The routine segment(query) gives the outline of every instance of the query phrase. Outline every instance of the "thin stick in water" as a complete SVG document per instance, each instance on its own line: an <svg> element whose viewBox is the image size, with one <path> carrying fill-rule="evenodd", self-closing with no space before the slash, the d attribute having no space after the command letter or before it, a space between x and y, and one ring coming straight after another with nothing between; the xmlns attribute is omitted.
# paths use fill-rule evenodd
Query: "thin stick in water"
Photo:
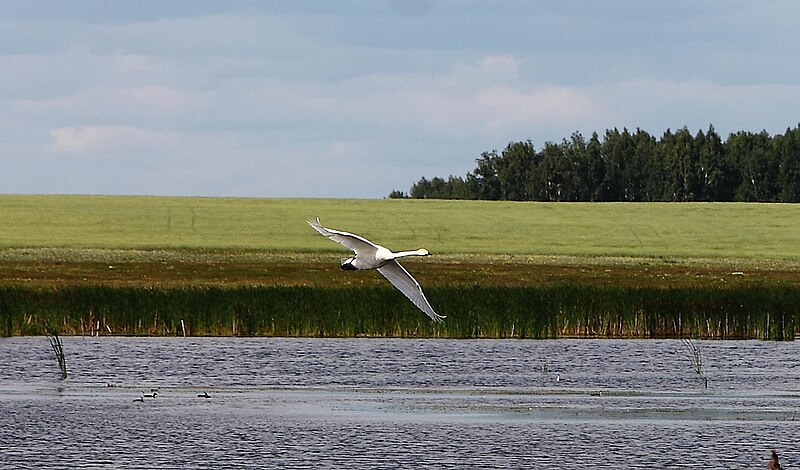
<svg viewBox="0 0 800 470"><path fill-rule="evenodd" d="M63 380L67 378L67 369L63 346L57 331L54 328L46 327L46 332L49 342L58 362L61 374L61 379Z"/></svg>

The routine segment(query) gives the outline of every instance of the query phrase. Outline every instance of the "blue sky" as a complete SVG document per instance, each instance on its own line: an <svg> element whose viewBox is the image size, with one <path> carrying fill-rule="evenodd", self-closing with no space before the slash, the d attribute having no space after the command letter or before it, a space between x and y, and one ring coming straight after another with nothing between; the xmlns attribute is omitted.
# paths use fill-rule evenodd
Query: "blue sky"
<svg viewBox="0 0 800 470"><path fill-rule="evenodd" d="M511 141L532 140L537 148L578 131L586 135L616 127L641 128L658 136L668 128L706 129L711 123L723 137L738 130L781 132L800 123L800 40L800 1L617 1L613 2L416 0L339 2L109 1L44 2L27 0L0 2L0 193L135 194L270 197L331 197L382 198L395 189L407 191L420 177L466 175L482 152L502 148Z"/></svg>

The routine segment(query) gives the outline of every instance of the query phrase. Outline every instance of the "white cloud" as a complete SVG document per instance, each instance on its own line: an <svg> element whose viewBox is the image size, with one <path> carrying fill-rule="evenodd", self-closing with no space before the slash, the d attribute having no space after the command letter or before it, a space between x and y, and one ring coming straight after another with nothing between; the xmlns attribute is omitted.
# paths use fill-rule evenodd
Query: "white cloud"
<svg viewBox="0 0 800 470"><path fill-rule="evenodd" d="M544 124L574 125L578 123L599 121L609 113L581 90L566 87L551 86L531 91L527 91L506 87L493 88L481 93L475 98L481 109L481 113L485 115L484 124L488 129L498 133L527 129Z"/></svg>
<svg viewBox="0 0 800 470"><path fill-rule="evenodd" d="M68 153L95 153L106 152L110 155L118 153L128 153L133 151L152 150L162 151L166 148L174 147L181 142L181 135L175 132L150 130L125 126L85 126L83 127L65 127L53 129L49 132L52 138L52 148L57 151Z"/></svg>
<svg viewBox="0 0 800 470"><path fill-rule="evenodd" d="M508 80L515 80L519 78L519 73L520 61L512 55L504 54L502 55L490 55L485 57L481 62L482 67L488 72L493 73Z"/></svg>
<svg viewBox="0 0 800 470"><path fill-rule="evenodd" d="M715 6L676 8L624 2L614 7L513 2L488 5L417 1L418 15L403 16L384 3L348 7L298 3L215 4L205 8L192 3L167 9L148 4L110 13L74 5L44 16L38 3L17 2L17 9L32 10L15 20L13 15L0 18L0 128L7 171L5 190L92 192L111 190L161 194L381 196L425 176L464 174L480 153L516 140L557 141L575 131L589 132L624 126L658 133L669 127L705 128L710 122L721 132L743 129L777 132L796 124L800 100L796 59L799 42L791 41L798 6L790 2L766 8L739 1L717 16ZM348 184L354 177L373 184ZM41 167L55 174L48 180Z"/></svg>
<svg viewBox="0 0 800 470"><path fill-rule="evenodd" d="M764 129L771 133L782 133L786 128L795 126L799 121L795 110L800 109L800 84L727 84L704 80L673 80L636 79L596 88L592 92L615 110L615 122L609 122L607 127L619 126L638 127L658 134L669 128L673 129L686 126L691 130L704 129L712 123L717 131L724 134L741 130L758 131Z"/></svg>
<svg viewBox="0 0 800 470"><path fill-rule="evenodd" d="M118 54L110 57L109 60L114 69L118 73L133 73L152 72L156 71L160 68L153 58L147 55L135 54Z"/></svg>
<svg viewBox="0 0 800 470"><path fill-rule="evenodd" d="M186 90L181 90L149 85L129 88L95 88L73 94L41 99L17 100L12 103L21 111L29 113L45 113L59 115L73 119L99 119L108 120L152 118L160 119L177 114L191 114L199 111L207 105L205 98L200 94Z"/></svg>
<svg viewBox="0 0 800 470"><path fill-rule="evenodd" d="M453 139L474 138L477 134L487 139L528 138L523 134L543 125L551 129L556 125L569 127L568 136L578 124L585 126L607 120L611 112L585 90L575 87L529 83L519 78L519 61L511 56L485 56L468 65L459 63L439 74L375 74L348 81L336 88L324 83L283 84L285 88L270 92L269 96L282 102L282 108L302 112L329 122L350 122L350 130L360 129L372 134L377 128L387 132ZM361 136L356 132L351 138Z"/></svg>

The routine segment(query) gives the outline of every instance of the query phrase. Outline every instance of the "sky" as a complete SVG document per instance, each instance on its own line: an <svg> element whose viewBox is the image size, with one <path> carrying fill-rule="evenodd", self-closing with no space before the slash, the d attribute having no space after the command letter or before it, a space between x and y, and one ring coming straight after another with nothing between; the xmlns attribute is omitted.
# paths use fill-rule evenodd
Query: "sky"
<svg viewBox="0 0 800 470"><path fill-rule="evenodd" d="M69 1L7 0L0 3L0 194L121 194L185 196L383 198L394 190L406 191L421 178L465 176L483 152L502 149L510 142L531 140L537 148L579 132L586 136L614 128L643 129L658 137L667 129L706 130L711 124L723 138L740 130L778 134L800 124L800 2L793 1L560 1L376 0L354 1L133 1L83 0Z"/></svg>

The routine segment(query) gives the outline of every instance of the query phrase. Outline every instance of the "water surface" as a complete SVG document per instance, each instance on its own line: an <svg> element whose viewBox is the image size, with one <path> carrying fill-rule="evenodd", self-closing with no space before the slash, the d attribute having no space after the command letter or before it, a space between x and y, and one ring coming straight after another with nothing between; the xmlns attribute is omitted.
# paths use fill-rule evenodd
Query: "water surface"
<svg viewBox="0 0 800 470"><path fill-rule="evenodd" d="M787 468L800 465L800 360L798 342L695 342L701 352L703 377L697 374L685 345L676 340L477 340L63 337L69 375L63 382L48 341L45 337L0 338L0 468L143 468L166 469L209 468L577 468L765 468L770 448L777 447ZM135 403L134 398L157 389L157 397ZM206 391L212 398L197 397Z"/></svg>

